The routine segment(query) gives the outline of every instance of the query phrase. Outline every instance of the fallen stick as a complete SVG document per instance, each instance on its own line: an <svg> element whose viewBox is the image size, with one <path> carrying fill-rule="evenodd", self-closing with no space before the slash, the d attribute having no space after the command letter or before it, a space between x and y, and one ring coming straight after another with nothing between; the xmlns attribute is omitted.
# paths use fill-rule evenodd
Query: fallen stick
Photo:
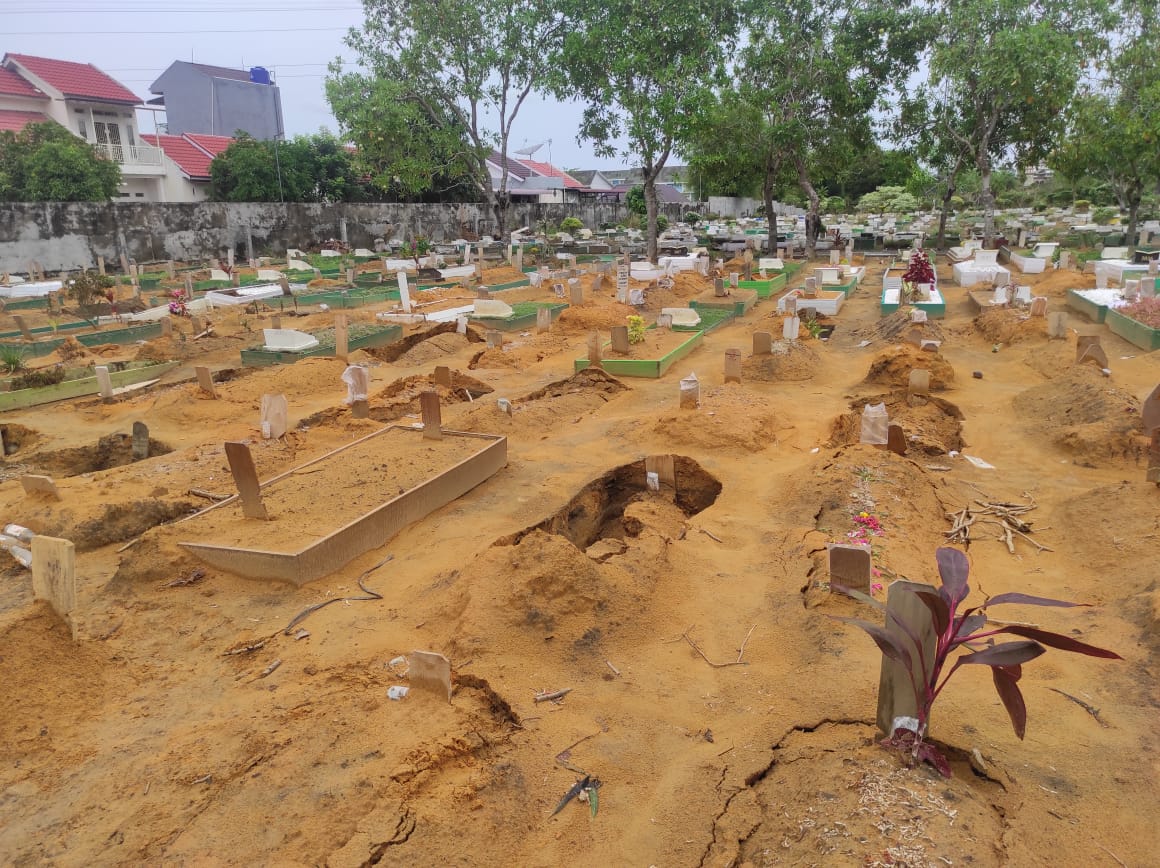
<svg viewBox="0 0 1160 868"><path fill-rule="evenodd" d="M281 659L276 659L260 673L259 678L264 678L273 673L276 669L280 667L282 663Z"/></svg>
<svg viewBox="0 0 1160 868"><path fill-rule="evenodd" d="M565 689L549 692L536 693L534 697L534 702L538 703L546 701L555 701L561 699L573 690L573 688L565 688Z"/></svg>
<svg viewBox="0 0 1160 868"><path fill-rule="evenodd" d="M620 677L621 675L620 671L609 661L606 660L606 664L616 677Z"/></svg>
<svg viewBox="0 0 1160 868"><path fill-rule="evenodd" d="M714 534L703 528L697 528L700 532L706 535L715 541L720 543L724 543L722 539Z"/></svg>
<svg viewBox="0 0 1160 868"><path fill-rule="evenodd" d="M691 637L687 633L692 629L692 625L681 637L711 666L715 668L722 668L740 665L748 665L739 659L736 661L730 661L721 663L715 662L708 658Z"/></svg>
<svg viewBox="0 0 1160 868"><path fill-rule="evenodd" d="M1109 726L1100 716L1100 710L1088 703L1074 696L1056 688L1052 687L1050 689L1056 692L1080 706L1086 711L1104 728L1109 728Z"/></svg>
<svg viewBox="0 0 1160 868"><path fill-rule="evenodd" d="M308 607L295 616L283 630L283 635L290 635L291 630L310 615L322 608L337 602L364 601L383 600L382 595L366 587L364 581L369 575L393 559L393 553L362 573L356 581L359 587L367 595L360 597L340 597L332 598Z"/></svg>
<svg viewBox="0 0 1160 868"><path fill-rule="evenodd" d="M741 661L747 644L757 624L754 624L750 629L740 646L737 661L739 664Z"/></svg>
<svg viewBox="0 0 1160 868"><path fill-rule="evenodd" d="M203 498L215 502L220 502L230 498L232 495L224 494L220 494L197 488L191 488L187 491L189 495Z"/></svg>

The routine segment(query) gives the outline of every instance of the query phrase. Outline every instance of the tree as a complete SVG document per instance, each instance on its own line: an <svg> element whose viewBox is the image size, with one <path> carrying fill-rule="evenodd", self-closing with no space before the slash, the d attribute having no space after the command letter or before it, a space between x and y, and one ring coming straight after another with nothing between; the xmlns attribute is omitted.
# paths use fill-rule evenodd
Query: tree
<svg viewBox="0 0 1160 868"><path fill-rule="evenodd" d="M352 156L343 144L330 134L323 132L310 136L300 136L285 142L258 140L239 130L230 146L213 160L210 167L213 195L217 201L252 202L286 201L291 202L320 202L363 201L368 198L367 190L354 166Z"/></svg>
<svg viewBox="0 0 1160 868"><path fill-rule="evenodd" d="M653 0L645 5L636 0L561 0L569 20L569 31L563 41L554 89L559 97L580 97L585 103L579 137L593 142L598 157L633 156L640 162L647 217L647 256L654 262L657 255L657 179L676 146L690 134L691 123L720 67L727 44L731 42L737 6L729 0L702 0L693 4L676 0Z"/></svg>
<svg viewBox="0 0 1160 868"><path fill-rule="evenodd" d="M1099 40L1100 13L1107 10L1102 0L941 0L935 9L940 28L932 46L927 101L946 117L939 134L955 138L957 145L944 148L947 153L965 152L980 174L985 239L988 244L994 239L994 196L991 187L994 162L1012 153L1020 166L1043 159L1061 130L1063 112L1073 95L1085 62L1093 57Z"/></svg>
<svg viewBox="0 0 1160 868"><path fill-rule="evenodd" d="M344 42L357 53L361 71L345 74L338 60L332 65L326 91L344 132L367 150L367 159L375 164L377 183L395 184L414 193L429 189L438 177L470 176L476 192L494 213L499 235L506 234L509 171L507 158L512 127L529 93L545 81L551 48L562 31L562 19L549 0L364 0L366 20L362 30L351 29ZM493 185L487 159L494 148L502 156L497 182ZM358 93L368 98L361 107L356 102Z"/></svg>
<svg viewBox="0 0 1160 868"><path fill-rule="evenodd" d="M1075 100L1068 115L1066 136L1048 160L1054 168L1074 183L1086 177L1094 177L1109 184L1120 207L1128 213L1128 244L1134 251L1140 205L1146 190L1160 183L1160 70L1155 61L1160 43L1155 31L1142 28L1119 52L1111 63L1106 80L1091 83Z"/></svg>
<svg viewBox="0 0 1160 868"><path fill-rule="evenodd" d="M906 3L894 7L867 0L788 0L783 4L757 6L750 17L750 31L738 58L737 85L720 99L718 150L747 149L752 162L746 176L759 176L767 213L771 212L774 192L795 181L808 202L806 254L813 255L822 202L817 177L834 176L872 145L871 111L895 82L902 82L915 63L926 19ZM776 226L770 221L770 249L776 244ZM723 165L737 165L735 157L724 157ZM720 135L731 127L736 133L729 138Z"/></svg>
<svg viewBox="0 0 1160 868"><path fill-rule="evenodd" d="M862 212L875 213L891 212L895 213L912 212L918 209L919 205L918 200L901 186L884 186L862 196L857 203L857 210Z"/></svg>
<svg viewBox="0 0 1160 868"><path fill-rule="evenodd" d="M0 131L0 201L107 201L115 195L121 182L121 174L118 166L98 153L96 149L55 122L28 124L21 132Z"/></svg>

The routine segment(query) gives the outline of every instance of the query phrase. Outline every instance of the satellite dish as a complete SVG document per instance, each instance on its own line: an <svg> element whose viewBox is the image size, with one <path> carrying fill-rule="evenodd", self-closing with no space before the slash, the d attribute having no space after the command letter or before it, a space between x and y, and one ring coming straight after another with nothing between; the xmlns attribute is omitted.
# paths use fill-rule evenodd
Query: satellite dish
<svg viewBox="0 0 1160 868"><path fill-rule="evenodd" d="M530 157L536 153L546 143L542 142L538 144L517 150L516 149L515 153L523 156Z"/></svg>

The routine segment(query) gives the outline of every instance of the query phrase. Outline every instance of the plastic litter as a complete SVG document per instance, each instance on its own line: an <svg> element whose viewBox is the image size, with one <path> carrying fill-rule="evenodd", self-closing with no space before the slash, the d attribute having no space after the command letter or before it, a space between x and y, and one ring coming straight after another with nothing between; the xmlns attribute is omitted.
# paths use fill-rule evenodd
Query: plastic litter
<svg viewBox="0 0 1160 868"><path fill-rule="evenodd" d="M860 443L874 445L886 445L888 441L889 419L885 403L870 405L865 405L861 422Z"/></svg>
<svg viewBox="0 0 1160 868"><path fill-rule="evenodd" d="M409 687L401 685L394 685L389 687L387 693L389 699L397 701L402 699L409 693Z"/></svg>

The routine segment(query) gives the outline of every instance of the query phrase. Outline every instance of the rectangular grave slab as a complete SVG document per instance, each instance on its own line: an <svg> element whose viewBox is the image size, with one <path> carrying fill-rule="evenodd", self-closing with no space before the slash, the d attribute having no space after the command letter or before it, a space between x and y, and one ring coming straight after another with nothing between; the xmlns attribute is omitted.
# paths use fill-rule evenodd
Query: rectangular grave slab
<svg viewBox="0 0 1160 868"><path fill-rule="evenodd" d="M381 546L405 527L420 520L487 480L507 464L507 439L501 436L443 430L444 438L462 438L470 447L468 457L398 494L320 538L315 533L304 546L302 536L272 535L262 546L233 546L201 541L182 541L181 546L212 566L247 578L286 581L300 586L336 572L359 555ZM280 485L319 485L319 475L301 476L308 467L324 474L328 463L347 460L344 455L365 445L374 445L382 438L414 438L409 449L417 449L422 441L422 431L404 426L389 426L262 483L261 492L276 504ZM233 499L214 505L184 521L195 536L198 522L212 512L234 503ZM318 515L313 526L324 532L328 526L326 515ZM383 445L388 454L398 454L399 446Z"/></svg>
<svg viewBox="0 0 1160 868"><path fill-rule="evenodd" d="M36 535L30 545L32 557L32 578L34 599L48 601L53 610L69 625L73 640L77 639L77 632L72 613L76 606L77 592L74 545L70 540Z"/></svg>

